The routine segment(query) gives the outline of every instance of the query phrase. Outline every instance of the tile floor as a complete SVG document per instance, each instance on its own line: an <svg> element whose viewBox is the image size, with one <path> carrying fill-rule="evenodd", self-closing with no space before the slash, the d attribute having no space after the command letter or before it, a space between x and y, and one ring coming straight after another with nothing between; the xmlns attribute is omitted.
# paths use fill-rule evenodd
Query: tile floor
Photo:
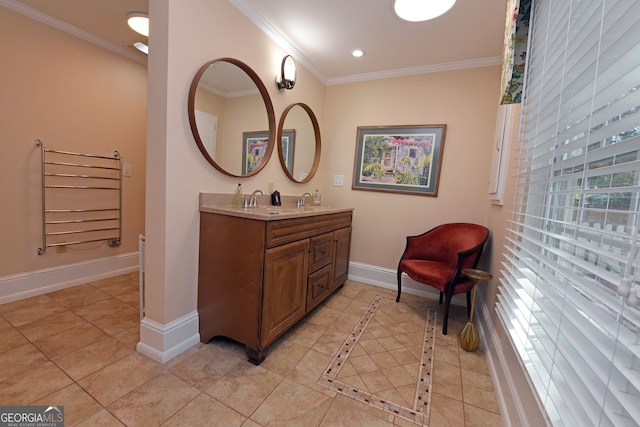
<svg viewBox="0 0 640 427"><path fill-rule="evenodd" d="M326 388L317 381L376 294L393 297L395 292L350 281L271 346L263 363L257 367L247 362L243 347L229 340L217 338L207 345L199 344L165 364L159 364L136 352L135 347L139 339L138 273L131 273L70 288L0 306L0 405L64 405L66 426L248 426L410 426L415 424ZM455 330L466 323L465 309L454 307L448 336L441 335L441 309L436 327L429 426L494 426L503 424L481 347L473 354L459 350ZM438 303L403 294L403 301L415 301L438 308Z"/></svg>

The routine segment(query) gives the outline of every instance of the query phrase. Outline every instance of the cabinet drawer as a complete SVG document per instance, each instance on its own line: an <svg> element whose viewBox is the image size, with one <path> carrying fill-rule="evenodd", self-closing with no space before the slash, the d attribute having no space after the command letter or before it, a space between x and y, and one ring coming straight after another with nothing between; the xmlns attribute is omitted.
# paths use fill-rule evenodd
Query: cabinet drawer
<svg viewBox="0 0 640 427"><path fill-rule="evenodd" d="M333 237L333 233L328 233L314 237L310 239L309 273L314 272L323 267L330 264L332 260L333 246L334 241Z"/></svg>
<svg viewBox="0 0 640 427"><path fill-rule="evenodd" d="M342 228L351 226L352 212L342 212L338 213L271 221L267 221L265 233L265 246L268 248L319 235Z"/></svg>
<svg viewBox="0 0 640 427"><path fill-rule="evenodd" d="M330 291L331 279L331 265L328 265L309 275L307 291L306 312L308 312L326 298Z"/></svg>

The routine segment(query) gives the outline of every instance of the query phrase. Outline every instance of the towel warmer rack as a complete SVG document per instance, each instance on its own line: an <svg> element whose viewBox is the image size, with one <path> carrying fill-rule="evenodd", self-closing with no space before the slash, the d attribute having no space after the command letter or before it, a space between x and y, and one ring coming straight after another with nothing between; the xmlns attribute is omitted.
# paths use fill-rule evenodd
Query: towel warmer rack
<svg viewBox="0 0 640 427"><path fill-rule="evenodd" d="M85 243L107 241L110 247L120 246L122 231L122 156L115 150L113 157L47 149L39 139L34 142L41 149L42 213L42 245L37 251L38 255L43 255L48 247L58 247L62 253L67 246Z"/></svg>

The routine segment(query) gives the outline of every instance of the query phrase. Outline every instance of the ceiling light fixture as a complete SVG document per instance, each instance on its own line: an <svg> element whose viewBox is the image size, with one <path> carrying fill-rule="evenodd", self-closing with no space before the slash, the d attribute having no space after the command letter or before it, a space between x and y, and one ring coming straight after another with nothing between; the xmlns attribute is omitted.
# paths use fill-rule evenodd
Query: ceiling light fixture
<svg viewBox="0 0 640 427"><path fill-rule="evenodd" d="M149 46L144 43L140 42L135 42L133 45L134 47L143 53L148 55L149 48L147 47Z"/></svg>
<svg viewBox="0 0 640 427"><path fill-rule="evenodd" d="M454 5L456 0L395 0L394 5L395 12L401 19L412 22L426 21L427 20L433 19L447 12Z"/></svg>
<svg viewBox="0 0 640 427"><path fill-rule="evenodd" d="M130 28L131 28L138 33L147 37L149 36L149 21L148 14L141 12L130 12L127 17L127 22Z"/></svg>
<svg viewBox="0 0 640 427"><path fill-rule="evenodd" d="M293 89L296 81L296 67L294 59L291 55L288 55L283 58L281 66L280 74L276 78L276 83L279 90L289 89Z"/></svg>
<svg viewBox="0 0 640 427"><path fill-rule="evenodd" d="M358 58L363 56L365 52L359 49L356 49L352 51L352 56Z"/></svg>

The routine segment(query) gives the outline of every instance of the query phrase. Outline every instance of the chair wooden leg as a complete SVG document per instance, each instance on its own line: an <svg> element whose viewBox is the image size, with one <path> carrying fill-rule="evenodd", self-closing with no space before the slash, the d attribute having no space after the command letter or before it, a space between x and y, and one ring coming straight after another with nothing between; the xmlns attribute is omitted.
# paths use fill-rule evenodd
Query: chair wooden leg
<svg viewBox="0 0 640 427"><path fill-rule="evenodd" d="M445 288L444 297L445 295L444 308L443 333L443 335L447 335L448 323L449 312L450 306L454 293L455 282L453 282L448 284L449 285ZM442 292L441 297L442 299Z"/></svg>
<svg viewBox="0 0 640 427"><path fill-rule="evenodd" d="M443 296L444 296L443 292L440 292L439 297L439 304L442 304L443 302Z"/></svg>
<svg viewBox="0 0 640 427"><path fill-rule="evenodd" d="M471 314L471 291L470 291L466 293L467 301L467 316L470 316Z"/></svg>
<svg viewBox="0 0 640 427"><path fill-rule="evenodd" d="M401 276L402 272L398 269L397 274L397 283L398 291L397 295L396 302L399 302L401 293Z"/></svg>
<svg viewBox="0 0 640 427"><path fill-rule="evenodd" d="M444 306L443 327L443 335L447 335L448 323L450 300L448 297L445 301Z"/></svg>

